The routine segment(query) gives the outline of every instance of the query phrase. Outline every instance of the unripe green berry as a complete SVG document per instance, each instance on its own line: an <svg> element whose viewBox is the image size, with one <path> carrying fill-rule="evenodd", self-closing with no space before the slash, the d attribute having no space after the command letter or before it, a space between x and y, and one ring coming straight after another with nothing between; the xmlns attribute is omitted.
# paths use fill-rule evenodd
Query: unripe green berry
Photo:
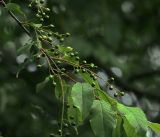
<svg viewBox="0 0 160 137"><path fill-rule="evenodd" d="M81 59L78 57L76 57L77 62L79 60Z"/></svg>
<svg viewBox="0 0 160 137"><path fill-rule="evenodd" d="M55 82L53 82L53 86L56 87L57 83Z"/></svg>
<svg viewBox="0 0 160 137"><path fill-rule="evenodd" d="M94 74L92 74L89 76L93 78L94 76Z"/></svg>
<svg viewBox="0 0 160 137"><path fill-rule="evenodd" d="M60 42L64 42L64 38L60 38Z"/></svg>
<svg viewBox="0 0 160 137"><path fill-rule="evenodd" d="M82 72L85 73L86 71L86 69L82 69Z"/></svg>
<svg viewBox="0 0 160 137"><path fill-rule="evenodd" d="M95 65L92 63L90 65L91 68L94 68Z"/></svg>
<svg viewBox="0 0 160 137"><path fill-rule="evenodd" d="M94 87L95 87L96 83L95 85L95 82L92 82L91 86Z"/></svg>
<svg viewBox="0 0 160 137"><path fill-rule="evenodd" d="M118 92L114 93L114 97L118 97L118 93L116 93Z"/></svg>
<svg viewBox="0 0 160 137"><path fill-rule="evenodd" d="M79 73L79 69L77 69L76 68L75 73Z"/></svg>
<svg viewBox="0 0 160 137"><path fill-rule="evenodd" d="M124 92L120 92L120 95L123 96L126 94Z"/></svg>
<svg viewBox="0 0 160 137"><path fill-rule="evenodd" d="M48 37L48 41L51 42L52 42L52 38L50 37Z"/></svg>
<svg viewBox="0 0 160 137"><path fill-rule="evenodd" d="M55 62L58 64L59 64L63 63L60 61Z"/></svg>
<svg viewBox="0 0 160 137"><path fill-rule="evenodd" d="M111 76L110 81L113 82L114 80L113 76L112 78Z"/></svg>
<svg viewBox="0 0 160 137"><path fill-rule="evenodd" d="M88 61L84 60L83 63L86 64L87 62Z"/></svg>
<svg viewBox="0 0 160 137"><path fill-rule="evenodd" d="M40 30L41 33L44 33L44 30Z"/></svg>
<svg viewBox="0 0 160 137"><path fill-rule="evenodd" d="M36 59L40 59L41 57L41 55L37 55L36 58Z"/></svg>
<svg viewBox="0 0 160 137"><path fill-rule="evenodd" d="M70 53L71 58L72 57L76 55L74 53Z"/></svg>
<svg viewBox="0 0 160 137"><path fill-rule="evenodd" d="M42 38L46 40L47 38L47 36L43 35Z"/></svg>
<svg viewBox="0 0 160 137"><path fill-rule="evenodd" d="M38 1L36 0L35 3L36 4L38 4Z"/></svg>
<svg viewBox="0 0 160 137"><path fill-rule="evenodd" d="M67 70L64 68L62 68L61 71L65 72Z"/></svg>
<svg viewBox="0 0 160 137"><path fill-rule="evenodd" d="M50 11L50 9L49 8L45 8L46 11Z"/></svg>
<svg viewBox="0 0 160 137"><path fill-rule="evenodd" d="M73 53L75 54L76 57L78 54L78 52Z"/></svg>
<svg viewBox="0 0 160 137"><path fill-rule="evenodd" d="M70 33L66 33L66 37L69 37L70 35Z"/></svg>
<svg viewBox="0 0 160 137"><path fill-rule="evenodd" d="M61 135L62 132L60 128L58 131L59 136L60 135Z"/></svg>
<svg viewBox="0 0 160 137"><path fill-rule="evenodd" d="M53 75L50 75L49 78L51 81L53 79Z"/></svg>
<svg viewBox="0 0 160 137"><path fill-rule="evenodd" d="M55 26L52 24L48 25L53 28Z"/></svg>
<svg viewBox="0 0 160 137"><path fill-rule="evenodd" d="M57 56L59 55L59 52L55 52L54 55Z"/></svg>
<svg viewBox="0 0 160 137"><path fill-rule="evenodd" d="M113 86L111 84L109 87L109 90L113 90Z"/></svg>
<svg viewBox="0 0 160 137"><path fill-rule="evenodd" d="M64 127L67 128L68 126L68 124L66 123L64 123Z"/></svg>
<svg viewBox="0 0 160 137"><path fill-rule="evenodd" d="M39 14L35 14L37 15L35 16L39 18L41 16Z"/></svg>
<svg viewBox="0 0 160 137"><path fill-rule="evenodd" d="M44 0L40 0L40 3L43 4L44 2Z"/></svg>
<svg viewBox="0 0 160 137"><path fill-rule="evenodd" d="M68 47L66 48L70 51L74 50L72 49L74 48Z"/></svg>
<svg viewBox="0 0 160 137"><path fill-rule="evenodd" d="M38 12L40 15L41 12L38 8Z"/></svg>
<svg viewBox="0 0 160 137"><path fill-rule="evenodd" d="M97 77L95 76L94 75L93 80L97 80Z"/></svg>
<svg viewBox="0 0 160 137"><path fill-rule="evenodd" d="M43 66L39 64L38 63L37 68L41 68Z"/></svg>
<svg viewBox="0 0 160 137"><path fill-rule="evenodd" d="M43 18L39 18L41 19L39 20L43 22L45 20Z"/></svg>
<svg viewBox="0 0 160 137"><path fill-rule="evenodd" d="M49 17L50 16L46 15L45 18L48 19Z"/></svg>
<svg viewBox="0 0 160 137"><path fill-rule="evenodd" d="M33 6L30 4L27 6L31 8Z"/></svg>
<svg viewBox="0 0 160 137"><path fill-rule="evenodd" d="M50 32L49 31L48 36L52 36L52 32Z"/></svg>

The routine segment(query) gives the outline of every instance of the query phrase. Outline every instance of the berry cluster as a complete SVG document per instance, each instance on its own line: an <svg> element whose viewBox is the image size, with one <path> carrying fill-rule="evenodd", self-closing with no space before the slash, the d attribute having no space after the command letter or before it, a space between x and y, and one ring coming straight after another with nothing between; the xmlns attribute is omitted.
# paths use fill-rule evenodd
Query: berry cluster
<svg viewBox="0 0 160 137"><path fill-rule="evenodd" d="M85 60L81 61L80 56L79 58L79 53L73 50L73 48L64 46L63 43L65 39L66 38L70 36L70 33L61 34L53 31L54 25L52 24L45 26L41 24L39 25L40 24L33 26L34 29L36 33L35 38L36 36L36 42L38 50L38 51L34 56L35 59L37 63L37 68L41 68L45 64L41 64L40 61L43 57L45 59L48 65L49 71L49 78L52 82L52 84L55 88L58 87L59 83L57 83L57 79L62 82L61 84L63 85L63 78L67 78L73 82L76 83L76 78L72 77L75 76L87 77L88 81L87 82L95 89L97 89L98 85L97 78L98 78L102 79L93 70L98 68L95 64L91 63L87 63L87 61ZM63 104L62 109L62 116L57 133L57 135L53 134L50 134L50 137L59 136L68 136L70 135L69 130L70 127L75 128L76 126L75 120L73 115L72 117L72 115L68 117L68 120L63 119L64 113L64 99L64 93L61 94L63 94L61 99ZM29 7L35 7L37 10L36 16L41 20L39 21L44 21L44 18L49 18L48 11L49 13L50 9L44 7L44 0L33 0L29 5ZM105 81L108 88L111 90L115 91L114 96L115 97L117 97L124 96L124 92L122 92L118 90L113 86L114 79L112 76L107 82ZM70 108L73 107L76 111L76 106L67 103L66 108ZM94 93L95 99L101 100L100 99L100 97ZM65 70L68 70L71 69L71 72Z"/></svg>
<svg viewBox="0 0 160 137"><path fill-rule="evenodd" d="M125 95L125 93L116 89L113 85L113 83L115 79L112 77L107 81L107 83L106 84L109 89L110 90L114 90L115 91L114 96L115 97L120 97Z"/></svg>
<svg viewBox="0 0 160 137"><path fill-rule="evenodd" d="M36 17L40 19L40 21L42 21L43 23L44 19L48 19L49 17L48 12L50 12L50 9L45 7L44 5L45 1L43 0L32 0L30 4L29 3L28 7L36 9Z"/></svg>

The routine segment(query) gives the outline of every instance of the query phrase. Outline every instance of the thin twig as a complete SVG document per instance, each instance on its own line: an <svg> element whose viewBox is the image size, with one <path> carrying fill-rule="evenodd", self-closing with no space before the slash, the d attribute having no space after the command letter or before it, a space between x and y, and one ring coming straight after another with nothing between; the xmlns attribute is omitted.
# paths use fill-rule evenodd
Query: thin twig
<svg viewBox="0 0 160 137"><path fill-rule="evenodd" d="M16 17L12 11L8 10L8 12L10 15L18 24L26 33L30 38L31 36L31 34L25 26L23 26L23 23ZM0 5L1 3L3 7L6 7L6 4L4 0L1 0L0 3Z"/></svg>
<svg viewBox="0 0 160 137"><path fill-rule="evenodd" d="M64 113L64 100L65 102L64 97L64 91L63 82L60 76L59 75L60 84L61 84L62 98L62 106L61 119L61 126L60 124L61 132L61 137L63 136L63 127Z"/></svg>

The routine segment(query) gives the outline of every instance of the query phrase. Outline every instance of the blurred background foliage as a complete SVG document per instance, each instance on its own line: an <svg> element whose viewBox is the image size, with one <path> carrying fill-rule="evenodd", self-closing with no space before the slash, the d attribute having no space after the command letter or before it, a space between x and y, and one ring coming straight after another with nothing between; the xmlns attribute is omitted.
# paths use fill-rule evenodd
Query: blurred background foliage
<svg viewBox="0 0 160 137"><path fill-rule="evenodd" d="M160 0L154 0L100 0L47 0L46 5L52 9L49 20L45 21L47 23L52 22L56 25L55 30L62 33L70 32L72 36L65 42L65 45L74 47L79 52L81 57L89 62L93 62L99 66L98 75L106 79L114 75L115 79L115 86L126 92L125 96L118 100L129 106L137 106L142 108L147 115L149 120L160 123L160 95L159 91L160 87L160 43L159 39L160 27ZM45 91L39 94L35 93L35 84L43 80L46 75L46 68L38 71L35 64L29 64L24 71L20 73L20 77L16 79L17 66L22 63L27 56L25 53L19 56L16 55L16 50L27 42L28 37L8 14L4 8L0 6L0 133L5 137L48 137L50 133L57 131L58 125L57 119L60 112L55 99L54 100L53 92L49 88ZM27 7L29 1L13 0L11 1L19 4L30 19L34 17L34 11L30 11ZM93 136L86 125L80 129L80 136L89 137ZM113 96L112 92L107 89L102 81L99 81L102 87L112 96ZM153 137L152 132L148 132L148 137ZM17 15L21 19L23 17Z"/></svg>

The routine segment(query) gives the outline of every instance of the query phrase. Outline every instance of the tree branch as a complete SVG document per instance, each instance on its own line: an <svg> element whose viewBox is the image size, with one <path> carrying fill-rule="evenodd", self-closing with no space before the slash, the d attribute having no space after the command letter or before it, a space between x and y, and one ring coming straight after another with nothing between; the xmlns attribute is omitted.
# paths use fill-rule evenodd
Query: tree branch
<svg viewBox="0 0 160 137"><path fill-rule="evenodd" d="M91 58L87 58L93 62L95 62L100 68L104 69L108 76L111 77L115 77L115 85L116 85L120 88L124 90L124 91L131 92L131 91L135 93L137 96L138 97L140 98L145 97L149 99L153 100L153 99L158 101L159 103L160 101L160 95L158 94L153 93L155 92L144 92L130 85L129 85L122 80L122 79L117 77L110 69L111 68L109 68L104 64L99 61L98 61L93 57L89 57Z"/></svg>
<svg viewBox="0 0 160 137"><path fill-rule="evenodd" d="M22 23L14 14L14 13L9 10L8 11L8 12L10 15L18 24L26 33L30 38L31 36L31 35L29 31L28 31L26 27L24 27ZM4 0L1 0L0 3L3 7L6 7L6 4Z"/></svg>

